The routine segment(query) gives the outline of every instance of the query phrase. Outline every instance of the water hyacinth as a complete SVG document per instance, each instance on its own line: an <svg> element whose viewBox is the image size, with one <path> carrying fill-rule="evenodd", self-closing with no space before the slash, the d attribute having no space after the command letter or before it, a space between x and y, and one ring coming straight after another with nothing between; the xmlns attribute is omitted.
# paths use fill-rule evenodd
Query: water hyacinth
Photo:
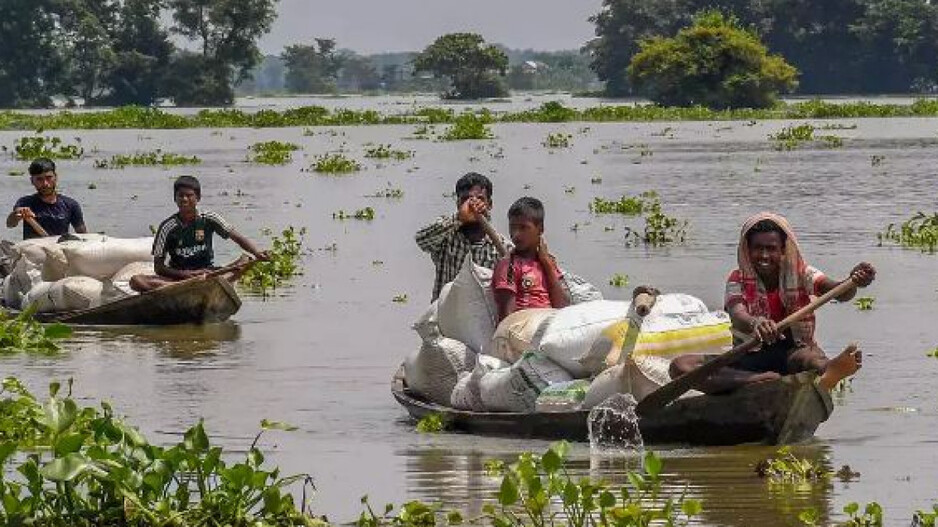
<svg viewBox="0 0 938 527"><path fill-rule="evenodd" d="M918 212L909 219L899 225L890 223L884 231L877 234L880 245L885 241L894 243L902 247L919 249L923 252L935 253L938 246L938 213L928 215L923 212Z"/></svg>

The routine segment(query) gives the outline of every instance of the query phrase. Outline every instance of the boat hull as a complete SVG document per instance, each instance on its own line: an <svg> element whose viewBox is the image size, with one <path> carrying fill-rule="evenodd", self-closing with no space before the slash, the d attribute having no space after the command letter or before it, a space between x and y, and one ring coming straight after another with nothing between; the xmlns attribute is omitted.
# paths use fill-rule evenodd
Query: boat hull
<svg viewBox="0 0 938 527"><path fill-rule="evenodd" d="M831 415L833 407L829 394L817 387L814 374L807 372L784 377L776 381L749 385L727 395L704 395L680 399L652 415L640 417L638 424L645 444L676 443L702 445L728 445L756 442L772 444L787 444L801 442L813 436L818 426ZM433 413L440 414L449 429L485 435L588 441L588 411L545 413L511 413L462 411L431 403L408 391L400 373L395 376L391 393L415 420Z"/></svg>

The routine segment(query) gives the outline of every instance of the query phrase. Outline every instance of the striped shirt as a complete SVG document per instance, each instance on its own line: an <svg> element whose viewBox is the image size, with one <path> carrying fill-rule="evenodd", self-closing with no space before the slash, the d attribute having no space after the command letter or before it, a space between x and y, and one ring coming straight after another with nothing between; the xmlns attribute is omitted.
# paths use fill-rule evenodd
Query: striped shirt
<svg viewBox="0 0 938 527"><path fill-rule="evenodd" d="M462 225L455 216L441 218L441 219L423 228L416 233L415 239L418 246L422 251L429 253L436 269L432 300L437 299L443 286L454 279L458 273L467 254L471 254L474 263L492 270L499 259L499 255L495 246L487 236L478 242L471 242L458 228Z"/></svg>
<svg viewBox="0 0 938 527"><path fill-rule="evenodd" d="M169 255L169 267L179 270L192 270L212 268L214 255L212 241L213 234L217 234L226 240L233 230L224 218L215 212L203 212L198 215L195 220L187 224L183 222L178 213L171 216L162 222L157 230L152 249L152 256L163 261Z"/></svg>

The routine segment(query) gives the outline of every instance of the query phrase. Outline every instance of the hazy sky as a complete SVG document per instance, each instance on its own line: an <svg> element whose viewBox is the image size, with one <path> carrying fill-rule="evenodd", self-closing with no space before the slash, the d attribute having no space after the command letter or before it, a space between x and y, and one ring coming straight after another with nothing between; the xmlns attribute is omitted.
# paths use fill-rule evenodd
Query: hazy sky
<svg viewBox="0 0 938 527"><path fill-rule="evenodd" d="M338 46L365 53L420 50L444 33L466 31L481 33L489 42L501 43L513 48L531 48L549 50L578 48L593 36L593 27L586 19L599 10L603 0L279 0L278 15L271 32L260 41L262 52L279 54L285 45L301 42L311 42L314 37L329 37L337 39Z"/></svg>

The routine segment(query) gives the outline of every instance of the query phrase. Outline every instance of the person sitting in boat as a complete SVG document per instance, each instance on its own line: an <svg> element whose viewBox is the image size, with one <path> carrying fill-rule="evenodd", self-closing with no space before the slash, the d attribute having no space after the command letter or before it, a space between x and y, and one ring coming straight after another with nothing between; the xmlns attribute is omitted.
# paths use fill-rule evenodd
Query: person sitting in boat
<svg viewBox="0 0 938 527"><path fill-rule="evenodd" d="M543 235L545 211L541 201L532 197L521 197L509 209L508 214L510 235L514 248L508 256L497 262L493 275L492 283L499 322L509 315L520 310L532 308L561 308L569 305L569 298L561 283L562 275L553 256L549 251Z"/></svg>
<svg viewBox="0 0 938 527"><path fill-rule="evenodd" d="M35 194L22 197L16 201L13 211L8 215L6 223L8 228L14 228L23 220L23 240L40 237L41 233L36 231L29 220L34 220L49 236L59 236L68 234L70 225L78 233L86 233L87 229L85 224L81 207L77 201L57 192L57 175L55 162L47 158L36 158L28 167L31 182L36 190Z"/></svg>
<svg viewBox="0 0 938 527"><path fill-rule="evenodd" d="M726 283L725 306L738 339L739 332L752 335L762 341L761 347L746 355L730 367L722 368L702 385L701 390L708 393L725 392L746 384L777 379L781 376L811 370L824 373L830 361L814 339L815 319L813 315L806 316L785 331L780 331L778 323L791 314L810 303L810 295L820 296L840 284L805 262L794 234L787 220L780 215L764 212L750 217L742 227L738 248L738 269L731 272ZM675 378L700 366L707 358L697 355L687 355L676 358L671 365L671 376ZM860 287L867 287L875 279L875 270L871 264L864 262L854 267L849 277ZM841 363L856 360L858 368L861 355L855 348L850 348L837 357ZM848 302L855 294L856 288L837 299ZM843 363L837 370L844 370Z"/></svg>
<svg viewBox="0 0 938 527"><path fill-rule="evenodd" d="M201 187L197 178L185 175L176 179L173 186L174 198L179 211L162 222L156 232L152 250L156 275L134 275L130 281L130 287L139 292L146 292L174 282L205 275L214 270L212 236L216 234L225 239L229 238L258 260L268 260L269 253L259 250L252 242L236 231L217 213L205 211L201 212L196 208L201 197ZM229 278L233 281L238 277L236 272Z"/></svg>
<svg viewBox="0 0 938 527"><path fill-rule="evenodd" d="M437 299L443 286L454 279L460 270L466 255L470 255L475 264L492 269L499 258L499 253L493 241L489 239L479 219L488 217L491 209L493 188L490 180L482 174L471 172L461 177L456 183L457 213L452 216L445 217L421 229L416 233L415 238L418 248L430 255L435 267L435 277L431 302Z"/></svg>

